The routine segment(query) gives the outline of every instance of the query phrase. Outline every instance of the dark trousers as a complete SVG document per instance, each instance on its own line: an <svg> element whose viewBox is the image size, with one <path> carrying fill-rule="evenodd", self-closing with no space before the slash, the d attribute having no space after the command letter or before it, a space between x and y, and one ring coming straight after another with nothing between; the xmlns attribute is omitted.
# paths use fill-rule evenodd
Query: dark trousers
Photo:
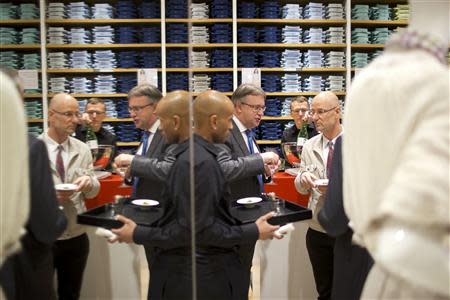
<svg viewBox="0 0 450 300"><path fill-rule="evenodd" d="M89 252L89 240L86 234L79 235L81 236L66 240L59 240L55 243L53 248L54 260L54 264L57 274L58 300L72 300L79 299L83 276Z"/></svg>
<svg viewBox="0 0 450 300"><path fill-rule="evenodd" d="M308 228L306 236L306 244L310 260L312 267L317 291L319 295L318 300L326 300L331 299L331 295L333 279L334 249L335 239L324 233Z"/></svg>

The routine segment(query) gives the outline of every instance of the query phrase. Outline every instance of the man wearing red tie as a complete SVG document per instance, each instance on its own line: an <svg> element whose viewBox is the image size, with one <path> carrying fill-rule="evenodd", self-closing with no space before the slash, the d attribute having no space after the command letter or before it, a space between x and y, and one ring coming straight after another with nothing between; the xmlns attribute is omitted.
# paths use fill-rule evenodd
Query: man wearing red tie
<svg viewBox="0 0 450 300"><path fill-rule="evenodd" d="M295 180L295 185L298 192L302 194L311 194L308 206L313 212L313 218L310 222L306 237L306 244L314 275L317 291L319 295L318 300L330 299L331 295L333 272L333 257L334 239L326 234L322 226L318 223L317 216L324 203L325 195L327 189L325 184L318 184L318 179L328 179L333 155L333 149L336 139L343 133L343 129L340 123L340 105L339 100L335 94L331 92L322 92L313 98L310 113L316 128L320 133L307 141L304 145L302 150L300 171Z"/></svg>

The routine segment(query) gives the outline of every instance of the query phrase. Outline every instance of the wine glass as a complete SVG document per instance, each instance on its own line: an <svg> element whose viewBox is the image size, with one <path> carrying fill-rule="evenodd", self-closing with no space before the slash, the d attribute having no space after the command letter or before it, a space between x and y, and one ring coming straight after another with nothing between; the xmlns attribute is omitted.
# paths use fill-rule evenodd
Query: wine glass
<svg viewBox="0 0 450 300"><path fill-rule="evenodd" d="M125 184L125 178L128 167L116 167L116 171L123 179L122 184L118 187L123 188L127 187L129 186Z"/></svg>

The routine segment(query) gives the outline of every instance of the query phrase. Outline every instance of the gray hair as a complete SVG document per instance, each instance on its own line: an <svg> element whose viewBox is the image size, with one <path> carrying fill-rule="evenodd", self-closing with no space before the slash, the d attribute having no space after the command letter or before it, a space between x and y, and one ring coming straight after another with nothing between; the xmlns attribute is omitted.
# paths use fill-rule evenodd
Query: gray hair
<svg viewBox="0 0 450 300"><path fill-rule="evenodd" d="M236 89L232 95L232 101L235 106L237 102L241 102L245 97L250 95L255 96L263 96L265 101L266 95L264 91L259 87L252 84L249 84L246 83L242 84Z"/></svg>
<svg viewBox="0 0 450 300"><path fill-rule="evenodd" d="M158 90L158 88L150 84L140 84L131 89L128 94L128 99L129 99L133 97L140 97L144 96L148 97L151 102L153 103L157 103L163 97L162 93Z"/></svg>

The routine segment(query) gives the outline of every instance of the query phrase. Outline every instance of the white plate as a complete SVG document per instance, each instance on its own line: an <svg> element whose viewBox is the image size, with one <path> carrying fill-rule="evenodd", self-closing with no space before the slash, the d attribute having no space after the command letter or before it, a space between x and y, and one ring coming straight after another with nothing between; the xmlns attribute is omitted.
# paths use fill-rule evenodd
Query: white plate
<svg viewBox="0 0 450 300"><path fill-rule="evenodd" d="M58 191L75 191L78 187L78 186L74 184L70 184L67 183L63 184L57 184L55 185L55 189Z"/></svg>
<svg viewBox="0 0 450 300"><path fill-rule="evenodd" d="M285 169L285 173L286 173L293 176L297 176L300 171L300 168L287 168L289 169Z"/></svg>
<svg viewBox="0 0 450 300"><path fill-rule="evenodd" d="M132 204L140 206L154 206L159 205L159 202L155 200L147 199L137 199L135 200L131 200Z"/></svg>
<svg viewBox="0 0 450 300"><path fill-rule="evenodd" d="M318 186L325 187L323 186L328 186L329 182L329 179L318 179L313 182Z"/></svg>
<svg viewBox="0 0 450 300"><path fill-rule="evenodd" d="M262 198L258 197L246 197L248 198L244 198L237 200L237 202L238 204L249 205L255 204L262 201Z"/></svg>

